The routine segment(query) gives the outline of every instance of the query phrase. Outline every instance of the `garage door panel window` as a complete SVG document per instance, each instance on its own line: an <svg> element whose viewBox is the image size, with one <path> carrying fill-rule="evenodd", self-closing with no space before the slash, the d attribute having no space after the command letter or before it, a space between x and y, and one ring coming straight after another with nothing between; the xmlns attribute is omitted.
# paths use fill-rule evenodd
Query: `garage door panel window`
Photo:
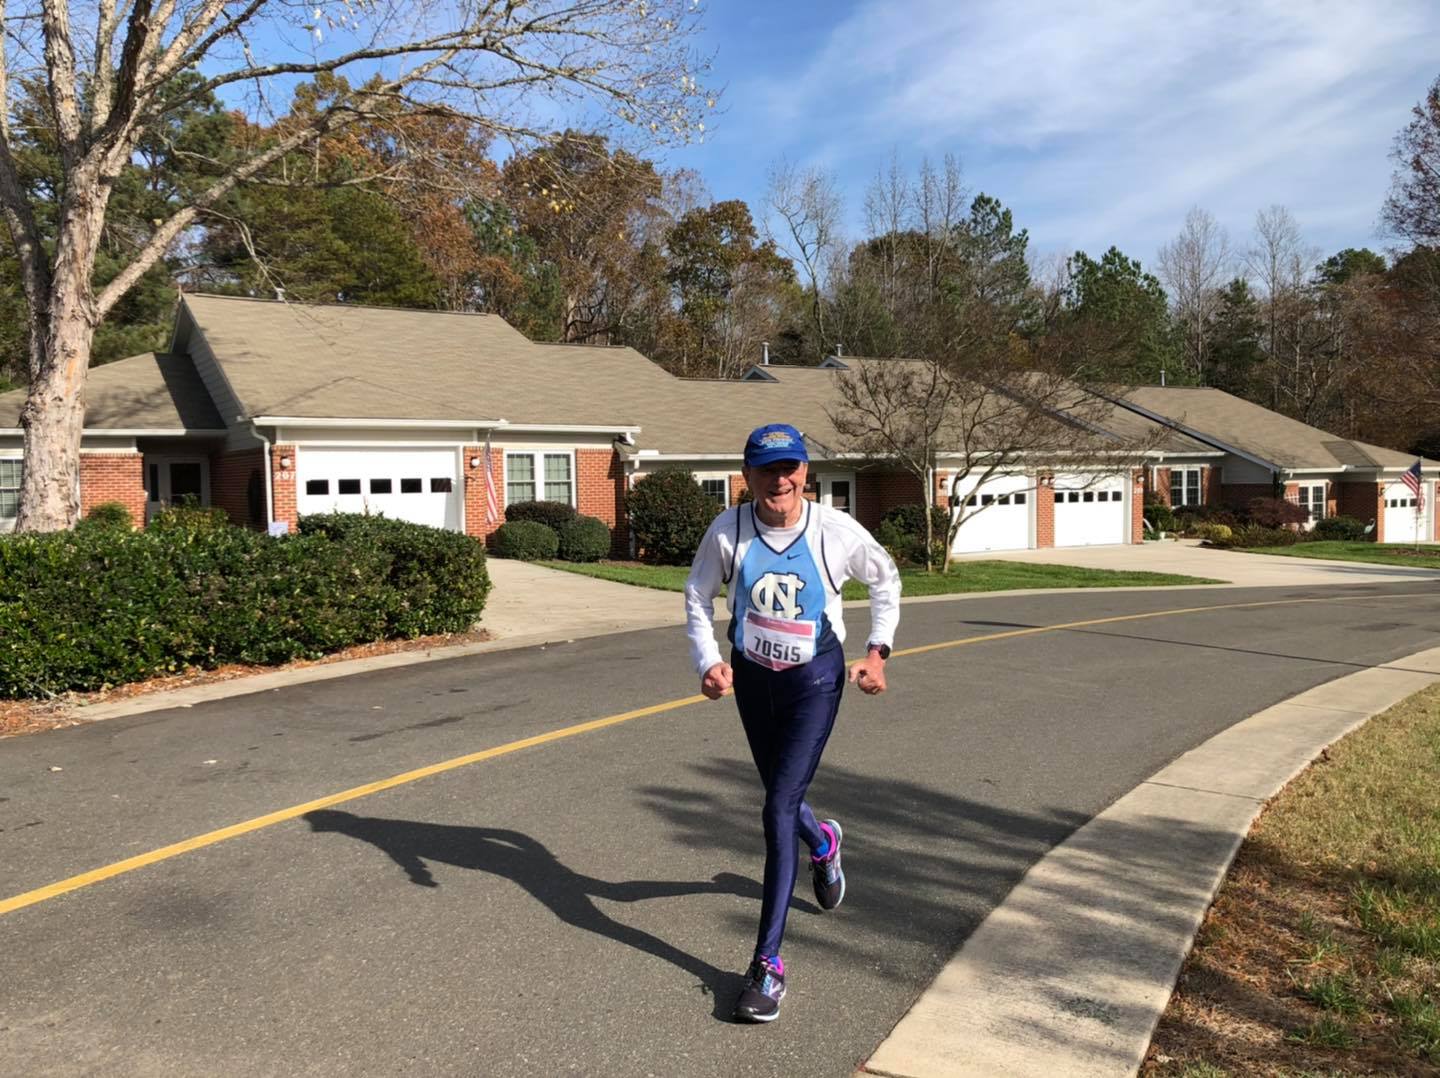
<svg viewBox="0 0 1440 1078"><path fill-rule="evenodd" d="M369 485L370 494L390 494L393 490L393 483L391 479L387 478L371 478Z"/></svg>
<svg viewBox="0 0 1440 1078"><path fill-rule="evenodd" d="M1172 507L1179 507L1203 504L1203 496L1201 486L1201 468L1170 468L1170 503Z"/></svg>
<svg viewBox="0 0 1440 1078"><path fill-rule="evenodd" d="M449 477L439 477L430 479L430 493L449 493L453 492L453 480Z"/></svg>
<svg viewBox="0 0 1440 1078"><path fill-rule="evenodd" d="M423 492L423 481L419 478L402 478L400 481L400 491L402 494Z"/></svg>
<svg viewBox="0 0 1440 1078"><path fill-rule="evenodd" d="M307 480L305 491L307 495L318 496L324 496L329 494L329 481L324 479L318 480Z"/></svg>
<svg viewBox="0 0 1440 1078"><path fill-rule="evenodd" d="M337 481L337 493L340 495L357 495L361 494L361 480L356 479L341 479Z"/></svg>

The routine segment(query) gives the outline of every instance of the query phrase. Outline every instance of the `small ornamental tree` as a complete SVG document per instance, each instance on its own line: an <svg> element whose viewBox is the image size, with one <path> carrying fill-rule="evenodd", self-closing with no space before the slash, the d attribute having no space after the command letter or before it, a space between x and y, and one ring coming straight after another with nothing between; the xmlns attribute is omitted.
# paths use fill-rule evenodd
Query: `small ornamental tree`
<svg viewBox="0 0 1440 1078"><path fill-rule="evenodd" d="M652 563L680 565L691 561L717 510L717 503L704 493L690 472L682 470L664 470L642 477L626 497L626 506L641 558Z"/></svg>

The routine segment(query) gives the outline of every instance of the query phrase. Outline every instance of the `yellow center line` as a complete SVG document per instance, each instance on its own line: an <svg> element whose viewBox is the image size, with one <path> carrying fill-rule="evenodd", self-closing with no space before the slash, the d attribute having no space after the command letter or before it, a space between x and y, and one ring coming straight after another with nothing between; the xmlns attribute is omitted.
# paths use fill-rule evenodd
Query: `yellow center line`
<svg viewBox="0 0 1440 1078"><path fill-rule="evenodd" d="M310 812L344 803L470 765L641 718L677 710L705 701L704 695L693 695L550 731L405 772L189 838L0 901L0 916L168 859L303 816ZM939 650L1032 635L1169 616L1249 608L1365 600L1392 600L1419 597L1436 598L1435 592L1394 595L1368 595L1262 601L1181 608L1106 617L1002 631L893 651L892 658L918 655Z"/></svg>

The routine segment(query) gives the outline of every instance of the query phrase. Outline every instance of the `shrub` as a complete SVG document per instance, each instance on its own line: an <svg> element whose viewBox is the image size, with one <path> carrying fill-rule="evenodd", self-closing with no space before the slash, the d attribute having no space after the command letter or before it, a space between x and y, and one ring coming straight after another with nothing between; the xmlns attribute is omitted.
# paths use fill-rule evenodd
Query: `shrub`
<svg viewBox="0 0 1440 1078"><path fill-rule="evenodd" d="M481 544L467 537L380 518L335 518L328 529L312 518L299 535L274 538L234 526L213 527L204 515L142 532L97 528L18 538L0 545L0 696L37 696L70 690L89 690L197 667L208 668L232 662L279 663L386 638L469 629L480 616L489 587Z"/></svg>
<svg viewBox="0 0 1440 1078"><path fill-rule="evenodd" d="M177 504L163 508L152 516L146 529L157 532L180 532L193 535L217 531L231 526L228 514L218 507L203 508L193 504Z"/></svg>
<svg viewBox="0 0 1440 1078"><path fill-rule="evenodd" d="M626 507L642 560L654 563L681 565L690 562L712 520L720 510L715 501L706 496L689 471L668 469L643 476L626 496Z"/></svg>
<svg viewBox="0 0 1440 1078"><path fill-rule="evenodd" d="M522 521L504 523L494 533L495 553L501 557L529 561L554 558L558 551L559 539L555 530L537 521Z"/></svg>
<svg viewBox="0 0 1440 1078"><path fill-rule="evenodd" d="M124 504L116 501L110 501L97 504L90 511L76 526L82 528L95 528L125 530L131 530L134 525L132 514Z"/></svg>
<svg viewBox="0 0 1440 1078"><path fill-rule="evenodd" d="M507 522L533 521L546 525L559 534L564 525L575 519L578 515L576 510L567 503L555 501L526 501L508 505L505 510L505 518Z"/></svg>
<svg viewBox="0 0 1440 1078"><path fill-rule="evenodd" d="M1175 530L1184 535L1202 535L1202 526L1207 525L1220 525L1233 529L1241 524L1240 515L1228 507L1207 505L1198 505L1173 511L1175 518Z"/></svg>
<svg viewBox="0 0 1440 1078"><path fill-rule="evenodd" d="M925 506L918 504L907 504L890 509L882 518L881 524L890 523L901 533L913 538L923 538ZM933 534L943 538L949 525L950 515L947 509L937 506L932 506L931 511Z"/></svg>
<svg viewBox="0 0 1440 1078"><path fill-rule="evenodd" d="M1338 516L1319 519L1305 538L1315 540L1361 541L1367 539L1366 524L1358 519L1350 516Z"/></svg>
<svg viewBox="0 0 1440 1078"><path fill-rule="evenodd" d="M1223 542L1233 537L1233 528L1224 524L1202 522L1194 525L1193 530L1194 534L1201 539L1214 542L1216 541Z"/></svg>
<svg viewBox="0 0 1440 1078"><path fill-rule="evenodd" d="M1280 498L1255 498L1248 503L1246 511L1246 523L1267 529L1272 529L1305 523L1309 519L1308 513L1297 504Z"/></svg>
<svg viewBox="0 0 1440 1078"><path fill-rule="evenodd" d="M609 527L602 520L590 516L580 515L562 526L558 533L558 554L561 559L574 562L590 562L599 560L609 553L611 546L611 535Z"/></svg>
<svg viewBox="0 0 1440 1078"><path fill-rule="evenodd" d="M1176 522L1173 512L1168 504L1156 496L1151 495L1146 497L1143 509L1144 520L1157 532L1162 531L1168 532L1176 530Z"/></svg>
<svg viewBox="0 0 1440 1078"><path fill-rule="evenodd" d="M360 547L377 552L384 561L377 569L392 592L392 603L387 612L386 636L410 638L438 633L467 631L478 621L491 585L485 563L486 551L482 541L460 533L374 515L336 513L311 515L300 519L301 535L323 535L348 547Z"/></svg>
<svg viewBox="0 0 1440 1078"><path fill-rule="evenodd" d="M1268 528L1255 525L1247 525L1233 530L1231 536L1225 539L1217 538L1209 540L1209 545L1226 548L1235 548L1295 545L1299 540L1297 532L1287 528Z"/></svg>

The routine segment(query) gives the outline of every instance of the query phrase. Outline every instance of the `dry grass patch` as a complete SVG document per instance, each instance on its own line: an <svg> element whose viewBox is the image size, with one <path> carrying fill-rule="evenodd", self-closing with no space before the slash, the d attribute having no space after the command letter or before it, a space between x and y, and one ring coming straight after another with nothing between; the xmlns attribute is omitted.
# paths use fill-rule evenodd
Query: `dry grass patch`
<svg viewBox="0 0 1440 1078"><path fill-rule="evenodd" d="M1439 687L1418 694L1375 719L1328 751L1268 806L1243 846L1204 923L1150 1047L1143 1074L1181 1078L1326 1075L1440 1075L1440 692Z"/></svg>

